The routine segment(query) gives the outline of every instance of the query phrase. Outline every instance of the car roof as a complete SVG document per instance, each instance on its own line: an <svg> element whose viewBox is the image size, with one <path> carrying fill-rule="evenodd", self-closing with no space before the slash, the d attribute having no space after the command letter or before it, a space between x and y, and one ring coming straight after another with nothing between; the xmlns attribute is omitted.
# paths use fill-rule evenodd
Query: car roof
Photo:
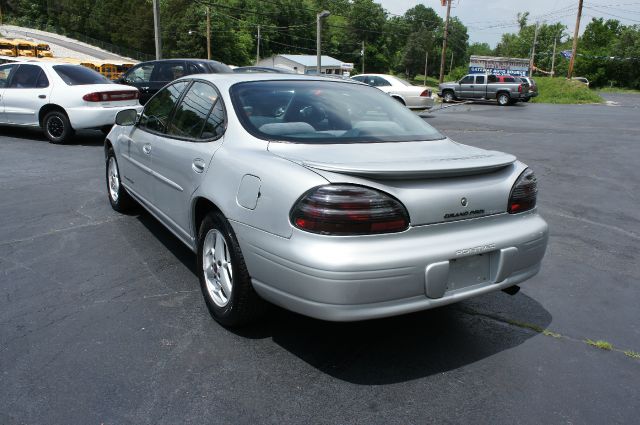
<svg viewBox="0 0 640 425"><path fill-rule="evenodd" d="M193 74L181 78L175 81L186 80L206 80L215 84L220 89L226 89L238 83L245 82L270 81L311 81L320 82L324 84L351 84L364 85L354 80L350 80L327 78L323 76L316 76L300 74L259 73L219 73L217 74Z"/></svg>

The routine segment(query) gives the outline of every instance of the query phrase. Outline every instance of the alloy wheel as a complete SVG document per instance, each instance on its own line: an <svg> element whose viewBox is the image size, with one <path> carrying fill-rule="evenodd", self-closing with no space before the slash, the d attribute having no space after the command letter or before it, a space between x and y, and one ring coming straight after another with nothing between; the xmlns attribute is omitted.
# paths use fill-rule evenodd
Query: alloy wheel
<svg viewBox="0 0 640 425"><path fill-rule="evenodd" d="M202 264L207 291L214 303L219 307L225 307L229 302L233 287L233 279L232 262L227 243L222 233L216 229L211 229L206 235L203 245L202 256Z"/></svg>

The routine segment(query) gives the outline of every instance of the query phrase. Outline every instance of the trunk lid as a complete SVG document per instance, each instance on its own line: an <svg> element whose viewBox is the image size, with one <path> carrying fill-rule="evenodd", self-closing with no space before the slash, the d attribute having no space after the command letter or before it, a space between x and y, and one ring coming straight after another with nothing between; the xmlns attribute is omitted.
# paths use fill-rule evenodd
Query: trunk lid
<svg viewBox="0 0 640 425"><path fill-rule="evenodd" d="M518 174L517 169L524 168L513 155L480 149L456 143L448 139L420 142L328 144L269 143L269 152L311 169L324 177L332 183L351 183L375 188L391 194L401 201L407 209L413 226L467 219L506 212L510 190Z"/></svg>

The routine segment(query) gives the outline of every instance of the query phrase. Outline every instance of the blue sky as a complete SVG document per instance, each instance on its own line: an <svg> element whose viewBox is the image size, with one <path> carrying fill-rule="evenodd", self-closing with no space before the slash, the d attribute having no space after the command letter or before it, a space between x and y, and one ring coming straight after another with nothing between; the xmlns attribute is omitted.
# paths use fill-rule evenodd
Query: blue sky
<svg viewBox="0 0 640 425"><path fill-rule="evenodd" d="M569 32L573 33L578 4L578 0L531 0L527 1L509 0L453 0L452 7L452 16L456 16L469 28L470 42L488 42L493 48L500 39L503 33L517 31L516 16L518 12L530 12L531 22L540 21L550 23L561 22L567 26ZM581 30L585 27L592 17L599 17L617 19L627 25L640 24L640 0L584 0L583 16ZM441 6L441 0L374 0L383 6L389 13L402 15L409 9L419 4L431 7L444 17L446 13L446 7Z"/></svg>

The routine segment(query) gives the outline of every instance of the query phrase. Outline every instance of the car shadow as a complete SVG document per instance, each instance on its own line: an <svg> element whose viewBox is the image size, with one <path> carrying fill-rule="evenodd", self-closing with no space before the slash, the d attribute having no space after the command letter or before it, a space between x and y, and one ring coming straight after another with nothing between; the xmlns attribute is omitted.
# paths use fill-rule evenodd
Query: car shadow
<svg viewBox="0 0 640 425"><path fill-rule="evenodd" d="M0 131L3 136L18 139L37 141L48 143L48 140L41 129L29 127L25 128L9 126L0 126ZM103 146L105 138L103 132L92 130L81 130L76 133L68 142L60 146L70 145L79 146Z"/></svg>
<svg viewBox="0 0 640 425"><path fill-rule="evenodd" d="M270 339L276 344L320 371L338 379L360 385L382 385L408 381L457 369L513 348L536 336L551 323L552 315L537 301L521 292L514 296L496 292L456 304L426 311L395 317L357 322L337 323L313 319L273 306L269 308L266 316L255 324L227 331L248 339ZM194 285L197 285L195 255L149 213L143 211L137 219L194 274Z"/></svg>

